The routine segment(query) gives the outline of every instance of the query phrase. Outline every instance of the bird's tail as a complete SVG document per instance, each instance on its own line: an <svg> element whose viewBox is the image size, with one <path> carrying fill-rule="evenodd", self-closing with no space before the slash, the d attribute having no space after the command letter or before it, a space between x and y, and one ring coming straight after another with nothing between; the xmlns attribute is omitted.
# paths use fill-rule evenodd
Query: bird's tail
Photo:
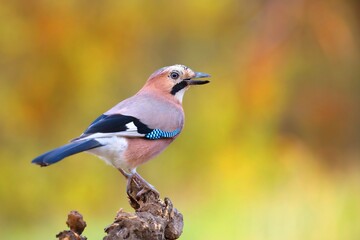
<svg viewBox="0 0 360 240"><path fill-rule="evenodd" d="M67 157L77 153L92 149L97 147L104 146L94 139L86 139L88 140L83 140L75 141L60 147L52 150L41 155L34 159L32 162L41 166L47 166L57 162Z"/></svg>

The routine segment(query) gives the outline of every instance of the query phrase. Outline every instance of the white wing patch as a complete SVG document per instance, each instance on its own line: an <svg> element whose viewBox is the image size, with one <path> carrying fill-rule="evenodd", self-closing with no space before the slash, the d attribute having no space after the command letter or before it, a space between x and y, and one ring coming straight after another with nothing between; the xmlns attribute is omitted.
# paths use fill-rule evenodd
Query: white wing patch
<svg viewBox="0 0 360 240"><path fill-rule="evenodd" d="M134 123L135 122L130 122L125 125L127 128L127 130L123 132L121 132L122 135L120 136L136 137L142 137L146 135L144 134L142 134L138 132L138 129Z"/></svg>
<svg viewBox="0 0 360 240"><path fill-rule="evenodd" d="M137 131L137 128L133 122L130 122L125 125L128 129L125 131Z"/></svg>

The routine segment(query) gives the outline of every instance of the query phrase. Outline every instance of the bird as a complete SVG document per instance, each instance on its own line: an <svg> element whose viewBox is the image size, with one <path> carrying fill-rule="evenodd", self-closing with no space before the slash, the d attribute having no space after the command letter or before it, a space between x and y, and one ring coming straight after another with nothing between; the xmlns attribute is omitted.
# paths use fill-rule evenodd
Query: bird
<svg viewBox="0 0 360 240"><path fill-rule="evenodd" d="M144 185L144 191L152 190L158 196L159 194L155 188L137 173L137 167L153 158L159 154L171 144L179 135L182 131L184 126L184 112L182 104L184 94L191 86L198 85L203 85L211 82L203 78L210 78L209 74L194 71L185 65L175 64L175 65L164 67L152 73L143 86L135 95L122 101L95 119L80 136L70 141L69 143L44 153L32 160L32 163L45 167L56 163L69 156L82 152L92 153L117 169L128 179L127 186L127 190L129 195L130 182L134 177Z"/></svg>

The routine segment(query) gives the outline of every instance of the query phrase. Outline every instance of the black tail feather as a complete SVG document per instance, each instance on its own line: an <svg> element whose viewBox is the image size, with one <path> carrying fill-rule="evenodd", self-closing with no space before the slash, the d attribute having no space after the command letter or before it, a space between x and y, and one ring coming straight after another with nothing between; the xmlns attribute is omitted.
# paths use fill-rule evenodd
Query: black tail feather
<svg viewBox="0 0 360 240"><path fill-rule="evenodd" d="M94 139L89 139L87 140L75 141L60 147L52 150L41 155L34 159L32 162L41 166L47 166L57 162L67 157L77 153L92 149L97 147L104 146Z"/></svg>

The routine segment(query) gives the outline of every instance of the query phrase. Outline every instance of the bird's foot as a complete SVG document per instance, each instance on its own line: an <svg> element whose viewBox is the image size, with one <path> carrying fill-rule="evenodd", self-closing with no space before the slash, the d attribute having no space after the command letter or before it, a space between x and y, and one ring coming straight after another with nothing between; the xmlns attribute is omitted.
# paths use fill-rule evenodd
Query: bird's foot
<svg viewBox="0 0 360 240"><path fill-rule="evenodd" d="M160 193L156 190L154 186L149 183L137 173L135 173L135 178L141 182L142 188L136 195L137 198L139 198L144 194L149 193L147 192L152 192L155 196L156 200L157 199L160 197Z"/></svg>
<svg viewBox="0 0 360 240"><path fill-rule="evenodd" d="M135 195L136 199L140 199L142 195L152 192L157 200L160 196L160 193L156 190L154 186L153 186L149 183L137 173L135 172L128 178L127 187L127 193L129 197L133 198L134 195L132 194L133 192L132 183L133 181L136 185L137 191Z"/></svg>
<svg viewBox="0 0 360 240"><path fill-rule="evenodd" d="M140 200L142 196L147 194L151 192L154 195L155 199L159 199L160 195L160 194L155 188L155 187L150 184L135 171L133 171L130 173L120 168L118 169L120 172L127 180L127 185L126 190L127 194L132 201Z"/></svg>

